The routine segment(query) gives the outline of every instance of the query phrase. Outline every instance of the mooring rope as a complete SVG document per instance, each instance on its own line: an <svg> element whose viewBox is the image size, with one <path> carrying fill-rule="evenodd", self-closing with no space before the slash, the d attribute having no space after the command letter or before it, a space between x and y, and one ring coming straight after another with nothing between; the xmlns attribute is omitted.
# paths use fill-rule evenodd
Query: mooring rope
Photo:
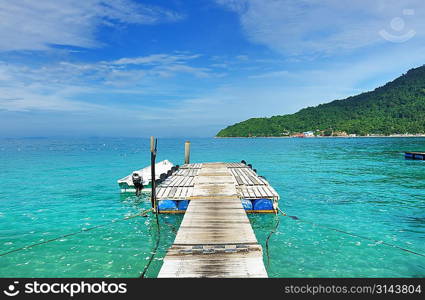
<svg viewBox="0 0 425 300"><path fill-rule="evenodd" d="M268 268L270 265L269 247L269 241L272 235L276 232L278 227L280 223L280 219L278 216L276 224L274 228L269 234L266 240L265 246L266 246L267 265Z"/></svg>
<svg viewBox="0 0 425 300"><path fill-rule="evenodd" d="M122 219L115 219L109 222L109 223L97 225L89 228L84 228L79 231L63 235L44 241L25 246L8 251L0 254L0 257L3 256L20 251L29 249L34 247L52 242L64 238L86 232L96 229L104 227L109 226L118 222L124 221L135 218L136 217L142 216L146 216L152 209L148 209L141 212L137 214L126 217Z"/></svg>
<svg viewBox="0 0 425 300"><path fill-rule="evenodd" d="M143 272L141 273L140 278L145 278L145 276L156 254L159 247L160 241L160 229L158 213L156 213L157 232L157 238L155 246L152 252L148 262L145 266Z"/></svg>
<svg viewBox="0 0 425 300"><path fill-rule="evenodd" d="M353 233L334 228L324 225L319 224L309 221L301 219L296 216L290 216L285 213L279 208L278 207L279 212L284 216L288 217L294 220L300 221L306 223L319 227L334 231L354 237L360 238L366 240L372 241L376 243L384 245L398 249L409 253L423 257L425 257L425 254L421 253L396 245L385 242L381 240L378 240Z"/></svg>

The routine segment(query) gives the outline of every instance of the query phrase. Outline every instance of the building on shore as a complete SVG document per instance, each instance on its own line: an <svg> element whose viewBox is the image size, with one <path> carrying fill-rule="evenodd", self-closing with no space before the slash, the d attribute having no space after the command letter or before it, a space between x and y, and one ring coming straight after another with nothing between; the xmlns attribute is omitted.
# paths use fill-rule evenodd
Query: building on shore
<svg viewBox="0 0 425 300"><path fill-rule="evenodd" d="M348 137L349 135L348 136L347 132L343 131L335 131L332 133L332 137L333 136Z"/></svg>

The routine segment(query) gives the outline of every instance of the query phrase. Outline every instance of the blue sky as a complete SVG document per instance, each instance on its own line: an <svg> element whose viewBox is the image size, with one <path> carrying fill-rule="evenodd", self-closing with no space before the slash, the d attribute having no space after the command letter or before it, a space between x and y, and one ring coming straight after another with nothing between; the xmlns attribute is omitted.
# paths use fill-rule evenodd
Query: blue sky
<svg viewBox="0 0 425 300"><path fill-rule="evenodd" d="M138 136L181 137L212 136L223 127L250 118L292 113L304 107L317 105L373 89L399 76L411 68L425 64L425 5L422 0L155 0L148 1L128 0L42 0L0 0L0 136Z"/></svg>

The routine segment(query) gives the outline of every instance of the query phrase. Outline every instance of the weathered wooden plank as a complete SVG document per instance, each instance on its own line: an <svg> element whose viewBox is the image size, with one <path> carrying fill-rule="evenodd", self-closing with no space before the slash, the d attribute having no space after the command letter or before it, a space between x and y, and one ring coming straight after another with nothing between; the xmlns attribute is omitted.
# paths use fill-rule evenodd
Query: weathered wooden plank
<svg viewBox="0 0 425 300"><path fill-rule="evenodd" d="M252 175L249 171L251 170L248 168L243 168L245 169L240 169L243 174L245 177L248 183L248 185L257 185L258 183L258 182L254 180Z"/></svg>
<svg viewBox="0 0 425 300"><path fill-rule="evenodd" d="M175 186L179 187L180 186L182 185L182 182L187 178L183 176L179 176L175 184Z"/></svg>
<svg viewBox="0 0 425 300"><path fill-rule="evenodd" d="M187 199L188 187L183 187L182 190L181 195L181 199Z"/></svg>
<svg viewBox="0 0 425 300"><path fill-rule="evenodd" d="M173 187L170 192L168 196L171 198L173 198L177 190L177 187Z"/></svg>
<svg viewBox="0 0 425 300"><path fill-rule="evenodd" d="M255 199L256 197L255 191L254 193L255 188L254 188L250 186L251 187L247 187L248 192L250 196L250 198Z"/></svg>
<svg viewBox="0 0 425 300"><path fill-rule="evenodd" d="M264 186L259 186L258 189L260 193L261 197L261 198L265 198L267 197L267 193L264 188Z"/></svg>
<svg viewBox="0 0 425 300"><path fill-rule="evenodd" d="M183 187L177 187L177 190L175 195L174 196L175 199L182 199L182 197Z"/></svg>
<svg viewBox="0 0 425 300"><path fill-rule="evenodd" d="M187 180L188 177L184 176L181 176L181 177L178 183L178 187L182 187L186 185L184 184Z"/></svg>
<svg viewBox="0 0 425 300"><path fill-rule="evenodd" d="M258 186L252 186L252 190L251 188L252 194L253 194L255 199L261 198L261 195L258 189Z"/></svg>
<svg viewBox="0 0 425 300"><path fill-rule="evenodd" d="M163 266L160 271L158 277L163 278L177 277L186 278L202 278L206 277L211 278L262 278L267 277L267 275L262 258L262 254L239 254L223 253L225 254L211 255L182 255L177 257L167 256Z"/></svg>
<svg viewBox="0 0 425 300"><path fill-rule="evenodd" d="M254 185L260 185L263 184L259 181L258 181L256 177L251 175L248 175L248 176L250 180L253 184Z"/></svg>
<svg viewBox="0 0 425 300"><path fill-rule="evenodd" d="M157 198L161 198L163 195L166 189L167 188L161 187L157 189Z"/></svg>
<svg viewBox="0 0 425 300"><path fill-rule="evenodd" d="M182 166L179 170L161 184L157 192L157 197L163 199L170 196L171 190L161 189L168 187L194 187L195 184L203 185L208 184L231 184L239 187L243 186L256 187L253 189L248 189L238 188L236 194L240 198L256 199L261 198L270 198L275 200L279 200L279 195L269 184L265 179L260 177L251 169L240 163L208 163L206 168L202 168L202 164L196 163ZM192 196L193 190L183 190L179 189L175 195L174 193L174 198L183 199L187 199ZM197 194L201 189L205 190L200 195L206 195L205 186L196 188ZM227 190L228 187L221 187Z"/></svg>
<svg viewBox="0 0 425 300"><path fill-rule="evenodd" d="M240 177L236 171L235 169L230 169L230 170L236 181L237 185L242 185L244 184Z"/></svg>
<svg viewBox="0 0 425 300"><path fill-rule="evenodd" d="M166 188L164 195L164 197L168 197L166 198L170 197L170 192L171 194L172 186L171 188L170 186Z"/></svg>
<svg viewBox="0 0 425 300"><path fill-rule="evenodd" d="M237 180L238 185L243 185L243 181L241 180L240 176L235 176L236 182Z"/></svg>
<svg viewBox="0 0 425 300"><path fill-rule="evenodd" d="M244 164L240 163L236 163L232 162L234 163L228 163L225 165L229 168L246 168L248 167Z"/></svg>
<svg viewBox="0 0 425 300"><path fill-rule="evenodd" d="M194 186L191 193L191 200L173 244L166 256L158 277L268 277L262 259L262 250L258 243L237 192L235 178L224 163L207 163L202 165L194 179Z"/></svg>
<svg viewBox="0 0 425 300"><path fill-rule="evenodd" d="M175 180L176 182L177 176L172 176L171 178L170 176L170 181L168 182L167 187L173 187L174 185Z"/></svg>
<svg viewBox="0 0 425 300"><path fill-rule="evenodd" d="M236 169L237 171L238 176L240 177L243 183L243 185L249 185L249 183L245 175L241 169Z"/></svg>
<svg viewBox="0 0 425 300"><path fill-rule="evenodd" d="M258 177L258 179L264 183L264 185L269 185L268 181L262 177Z"/></svg>
<svg viewBox="0 0 425 300"><path fill-rule="evenodd" d="M175 182L174 185L175 187L179 187L181 184L181 182L187 177L181 176L175 176L177 177Z"/></svg>
<svg viewBox="0 0 425 300"><path fill-rule="evenodd" d="M237 171L239 175L243 181L245 185L249 185L249 182L244 171L246 170L240 168L238 169L237 170Z"/></svg>
<svg viewBox="0 0 425 300"><path fill-rule="evenodd" d="M188 186L189 182L192 177L186 176L188 177L184 177L186 178L182 181L181 186Z"/></svg>
<svg viewBox="0 0 425 300"><path fill-rule="evenodd" d="M185 199L190 199L191 198L193 194L193 190L194 188L193 187L189 187L187 191L187 198Z"/></svg>
<svg viewBox="0 0 425 300"><path fill-rule="evenodd" d="M195 164L185 164L180 167L180 168L185 169L197 169L201 168L202 164L198 163L193 163Z"/></svg>

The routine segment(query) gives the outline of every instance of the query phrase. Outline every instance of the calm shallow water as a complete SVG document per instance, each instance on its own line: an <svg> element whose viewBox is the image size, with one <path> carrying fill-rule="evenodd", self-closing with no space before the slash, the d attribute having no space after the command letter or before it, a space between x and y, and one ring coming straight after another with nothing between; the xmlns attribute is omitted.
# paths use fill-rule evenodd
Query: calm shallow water
<svg viewBox="0 0 425 300"><path fill-rule="evenodd" d="M425 277L425 258L382 244L382 241L425 254L425 161L406 161L401 153L406 150L425 151L425 138L360 138L354 139L328 138L323 139L192 139L191 162L224 161L238 161L244 159L265 176L281 196L280 207L288 214L309 222L297 221L284 216L262 215L249 216L257 237L265 251L265 240L281 218L276 233L271 236L269 244L270 263L264 255L267 268L270 277ZM0 253L128 216L149 207L149 203L132 195L120 195L116 180L150 163L148 139L91 138L86 139L0 139ZM0 277L138 277L146 265L157 238L156 220L150 216L124 221L39 246L0 257ZM161 240L159 251L147 273L148 277L155 277L161 267L164 254L173 241L182 216L160 215ZM183 163L184 139L160 139L158 145L158 160L167 159L177 164ZM350 236L322 227L322 225L377 240L376 242Z"/></svg>

